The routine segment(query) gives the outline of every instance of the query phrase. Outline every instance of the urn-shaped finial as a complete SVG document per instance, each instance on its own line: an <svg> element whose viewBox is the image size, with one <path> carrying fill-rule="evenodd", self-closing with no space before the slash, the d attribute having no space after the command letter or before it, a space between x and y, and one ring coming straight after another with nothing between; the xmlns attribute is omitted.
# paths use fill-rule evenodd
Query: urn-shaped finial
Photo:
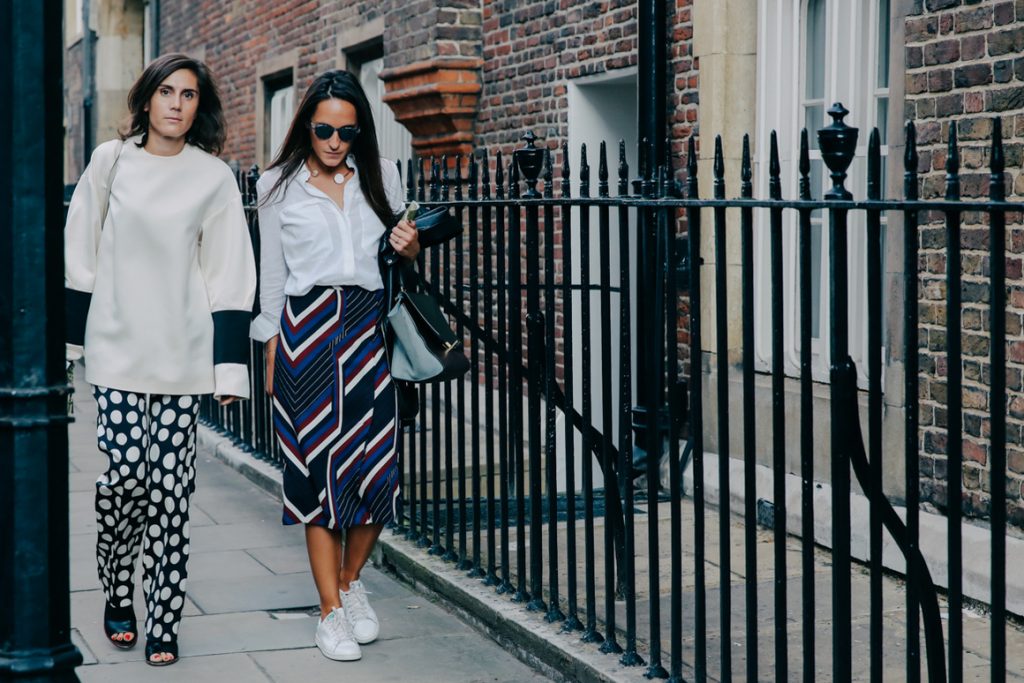
<svg viewBox="0 0 1024 683"><path fill-rule="evenodd" d="M525 141L526 146L514 151L514 158L519 170L525 179L526 187L525 198L539 197L540 193L536 190L536 184L542 170L544 157L544 150L536 147L534 143L537 138L532 131L528 131L520 138Z"/></svg>
<svg viewBox="0 0 1024 683"><path fill-rule="evenodd" d="M844 186L848 169L854 157L858 136L858 129L846 125L842 120L850 113L842 104L837 102L827 112L833 120L832 124L819 130L818 135L822 156L831 173L833 187L824 194L825 199L838 199L847 200L852 199L852 195Z"/></svg>

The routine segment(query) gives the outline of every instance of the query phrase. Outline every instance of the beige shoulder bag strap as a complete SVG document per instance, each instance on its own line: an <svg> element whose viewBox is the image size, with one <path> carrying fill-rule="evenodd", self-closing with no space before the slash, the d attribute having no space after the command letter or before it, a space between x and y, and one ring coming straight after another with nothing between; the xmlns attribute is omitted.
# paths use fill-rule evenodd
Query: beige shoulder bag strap
<svg viewBox="0 0 1024 683"><path fill-rule="evenodd" d="M125 143L123 140L119 140L114 160L108 173L106 192L106 198L103 207L101 217L101 231L105 222L109 209L109 205L113 181L116 175L117 165Z"/></svg>

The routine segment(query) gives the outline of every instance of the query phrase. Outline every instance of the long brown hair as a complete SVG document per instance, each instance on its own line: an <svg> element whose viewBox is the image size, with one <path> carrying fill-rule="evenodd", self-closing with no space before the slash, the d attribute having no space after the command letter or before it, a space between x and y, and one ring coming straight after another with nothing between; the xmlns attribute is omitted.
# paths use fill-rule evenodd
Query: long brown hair
<svg viewBox="0 0 1024 683"><path fill-rule="evenodd" d="M347 71L334 70L325 73L316 78L306 91L291 124L280 151L267 170L280 168L280 176L263 201L273 197L298 171L312 153L309 125L318 104L328 99L341 99L355 106L360 131L348 152L357 161L360 185L368 203L387 228L395 221L388 202L383 182L378 141L370 106L364 91L355 76Z"/></svg>
<svg viewBox="0 0 1024 683"><path fill-rule="evenodd" d="M223 148L226 137L226 124L217 85L208 67L201 61L183 54L171 53L159 57L149 64L131 88L128 96L129 118L119 132L122 141L141 134L140 147L145 145L149 130L149 116L145 108L153 94L164 80L173 73L181 69L187 69L193 72L198 80L199 100L196 116L186 136L186 142L216 156Z"/></svg>

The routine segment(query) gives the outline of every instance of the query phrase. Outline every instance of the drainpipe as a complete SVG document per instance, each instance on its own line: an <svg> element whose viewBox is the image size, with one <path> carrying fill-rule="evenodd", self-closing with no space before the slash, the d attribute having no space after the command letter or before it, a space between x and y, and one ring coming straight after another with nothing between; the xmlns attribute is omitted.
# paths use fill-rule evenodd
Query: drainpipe
<svg viewBox="0 0 1024 683"><path fill-rule="evenodd" d="M642 148L638 150L639 172L642 177L645 172L644 166L654 166L646 172L657 179L657 165L666 159L667 67L667 33L665 0L638 0L638 139ZM637 362L636 375L641 381L638 386L644 387L650 372L646 351L651 340L652 314L649 302L639 295L635 302L637 321L635 343ZM642 390L634 394L636 401L633 411L634 444L634 475L641 475L646 469L647 428L652 424L649 400ZM638 279L655 267L655 245L653 225L647 232L641 231L638 236L636 272ZM659 405L659 423L666 419ZM642 184L635 182L637 192ZM643 142L646 138L648 145L644 149Z"/></svg>
<svg viewBox="0 0 1024 683"><path fill-rule="evenodd" d="M95 54L95 35L91 27L90 19L91 11L91 0L82 0L82 9L83 34L82 43L83 48L82 81L83 96L82 105L83 151L83 169L88 165L95 145L95 131L94 114L96 61Z"/></svg>
<svg viewBox="0 0 1024 683"><path fill-rule="evenodd" d="M152 40L151 50L154 59L160 55L160 0L150 0L151 10L151 30Z"/></svg>

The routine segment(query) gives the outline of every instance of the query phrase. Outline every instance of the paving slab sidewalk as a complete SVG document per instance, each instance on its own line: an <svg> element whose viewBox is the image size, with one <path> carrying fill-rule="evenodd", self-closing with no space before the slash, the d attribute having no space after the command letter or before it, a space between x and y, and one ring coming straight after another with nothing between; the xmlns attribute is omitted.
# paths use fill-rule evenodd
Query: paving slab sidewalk
<svg viewBox="0 0 1024 683"><path fill-rule="evenodd" d="M75 422L70 428L70 552L72 637L86 661L76 672L82 682L187 681L191 683L276 683L342 680L349 682L530 682L547 680L452 614L379 571L368 568L363 574L383 626L380 640L363 648L363 660L346 664L325 659L313 645L318 600L308 568L301 527L282 527L279 502L201 449L197 454L197 489L193 499L188 594L180 636L181 662L161 670L145 664L142 645L126 653L109 646L102 631L103 598L96 574L94 549L96 526L93 510L94 481L104 466L104 457L96 450L95 409L90 388L79 380L76 385ZM145 604L137 588L136 606Z"/></svg>

